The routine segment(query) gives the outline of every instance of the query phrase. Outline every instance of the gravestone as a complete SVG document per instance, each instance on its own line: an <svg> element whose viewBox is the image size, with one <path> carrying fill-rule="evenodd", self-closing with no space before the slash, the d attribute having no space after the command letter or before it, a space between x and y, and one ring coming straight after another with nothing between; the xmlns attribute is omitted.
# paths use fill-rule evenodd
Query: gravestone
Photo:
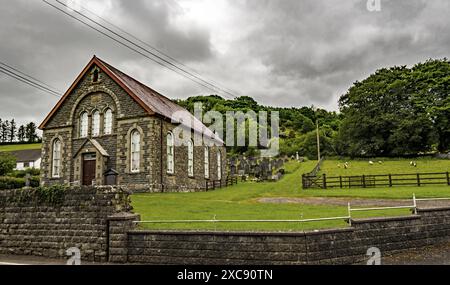
<svg viewBox="0 0 450 285"><path fill-rule="evenodd" d="M25 177L25 185L26 187L30 187L30 182L31 176L28 172Z"/></svg>

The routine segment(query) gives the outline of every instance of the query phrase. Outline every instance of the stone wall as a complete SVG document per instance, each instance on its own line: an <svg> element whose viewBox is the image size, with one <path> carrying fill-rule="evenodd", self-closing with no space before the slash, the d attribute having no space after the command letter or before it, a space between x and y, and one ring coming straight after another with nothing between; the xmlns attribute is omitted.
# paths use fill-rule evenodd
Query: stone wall
<svg viewBox="0 0 450 285"><path fill-rule="evenodd" d="M107 224L114 221L114 217L107 219L117 213L129 210L128 194L120 189L114 189L109 188L74 188L66 191L62 202L56 205L50 205L44 202L37 202L36 197L32 190L12 190L0 191L0 254L31 255L37 256L66 258L65 251L71 247L78 247L81 251L82 260L103 262L107 260L108 242ZM24 201L24 194L28 194L28 198Z"/></svg>
<svg viewBox="0 0 450 285"><path fill-rule="evenodd" d="M118 232L125 227L130 230L122 235L121 243L116 243L115 251L120 254L117 259L120 262L156 264L199 265L279 265L320 264L351 264L364 262L368 259L367 250L372 247L377 247L385 254L407 249L420 247L448 241L450 237L450 208L439 208L435 209L418 209L418 215L399 217L352 220L352 227L334 230L325 230L301 233L255 233L233 232L188 232L132 230L133 226L130 222L137 217L131 217L127 220L117 222L111 230Z"/></svg>

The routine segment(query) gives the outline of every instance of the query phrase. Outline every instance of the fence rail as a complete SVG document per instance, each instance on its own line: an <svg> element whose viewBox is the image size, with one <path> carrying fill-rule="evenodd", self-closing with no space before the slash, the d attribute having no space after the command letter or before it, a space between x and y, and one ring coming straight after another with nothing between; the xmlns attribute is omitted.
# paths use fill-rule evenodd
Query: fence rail
<svg viewBox="0 0 450 285"><path fill-rule="evenodd" d="M206 181L206 191L208 191L230 186L234 185L238 183L238 178L234 176L228 176L225 180L225 181L220 180L216 180Z"/></svg>
<svg viewBox="0 0 450 285"><path fill-rule="evenodd" d="M318 173L321 169L322 164L325 159L325 157L322 157L318 162L314 168L311 172L306 174L307 176L316 177Z"/></svg>
<svg viewBox="0 0 450 285"><path fill-rule="evenodd" d="M307 174L302 175L302 183L303 189L318 189L341 188L365 188L386 187L409 186L442 185L450 186L450 175L448 171L443 173L420 173L398 174L384 174L372 175L350 176L332 176L330 177L325 174L318 176Z"/></svg>

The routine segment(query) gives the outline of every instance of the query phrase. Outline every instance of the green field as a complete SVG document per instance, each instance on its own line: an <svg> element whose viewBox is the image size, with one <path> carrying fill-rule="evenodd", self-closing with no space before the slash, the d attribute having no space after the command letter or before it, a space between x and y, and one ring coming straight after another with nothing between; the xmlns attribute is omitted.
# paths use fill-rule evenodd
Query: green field
<svg viewBox="0 0 450 285"><path fill-rule="evenodd" d="M325 160L322 165L320 174L324 173L328 176L340 176L365 175L392 174L426 173L440 173L450 171L450 160L428 159L407 159L387 160L373 159L374 164L370 166L369 159L364 161L348 161L350 166L346 169L342 166L347 161L329 160ZM411 160L417 162L417 168L410 165ZM378 163L380 160L382 163Z"/></svg>
<svg viewBox="0 0 450 285"><path fill-rule="evenodd" d="M210 220L215 218L219 220L286 219L303 219L342 216L347 216L347 206L318 205L291 203L263 203L258 199L265 198L300 198L323 197L339 197L344 198L350 202L355 198L378 199L411 199L414 192L419 198L438 197L450 197L450 187L446 186L422 187L407 187L364 189L305 190L301 189L301 175L310 171L315 165L315 160L302 163L291 162L286 165L287 174L281 181L274 183L259 183L247 182L223 189L210 192L194 193L142 194L132 195L132 202L135 212L141 214L141 220ZM300 224L294 223L215 223L167 224L143 224L142 226L150 229L235 230L298 231L325 228L343 227L347 224L343 221L312 222ZM386 210L384 211L362 212L358 213L352 217L366 217L409 214L409 210ZM448 165L441 161L436 161L440 165ZM330 161L330 165L334 165L334 162ZM389 167L389 163L384 164Z"/></svg>
<svg viewBox="0 0 450 285"><path fill-rule="evenodd" d="M4 145L0 145L0 152L8 152L21 150L40 149L41 149L41 144L39 143L35 143L37 144L20 144Z"/></svg>

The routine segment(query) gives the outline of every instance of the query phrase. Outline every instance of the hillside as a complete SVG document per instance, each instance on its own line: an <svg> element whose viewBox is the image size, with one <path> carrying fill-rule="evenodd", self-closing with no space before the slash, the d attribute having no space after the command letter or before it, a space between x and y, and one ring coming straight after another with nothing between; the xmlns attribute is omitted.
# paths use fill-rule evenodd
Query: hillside
<svg viewBox="0 0 450 285"><path fill-rule="evenodd" d="M0 145L0 152L8 152L22 150L36 149L40 149L41 148L41 144L39 143L35 143L37 144L16 144L4 145Z"/></svg>
<svg viewBox="0 0 450 285"><path fill-rule="evenodd" d="M244 113L251 110L256 112L263 111L267 111L269 116L271 111L278 111L280 115L280 152L284 155L295 155L297 151L302 156L306 156L313 157L317 155L316 146L316 130L315 123L317 119L320 129L321 139L323 143L322 150L324 154L335 155L331 141L337 135L342 117L335 112L331 112L321 109L315 110L315 107L287 108L265 106L258 104L253 98L246 96L239 97L232 100L228 100L216 95L209 96L201 96L191 97L185 100L176 100L176 103L193 112L195 103L202 103L204 112L212 110L217 111L224 114L228 111L243 111ZM244 147L227 147L231 155L236 154L255 155L255 149ZM248 122L246 131L248 132Z"/></svg>

